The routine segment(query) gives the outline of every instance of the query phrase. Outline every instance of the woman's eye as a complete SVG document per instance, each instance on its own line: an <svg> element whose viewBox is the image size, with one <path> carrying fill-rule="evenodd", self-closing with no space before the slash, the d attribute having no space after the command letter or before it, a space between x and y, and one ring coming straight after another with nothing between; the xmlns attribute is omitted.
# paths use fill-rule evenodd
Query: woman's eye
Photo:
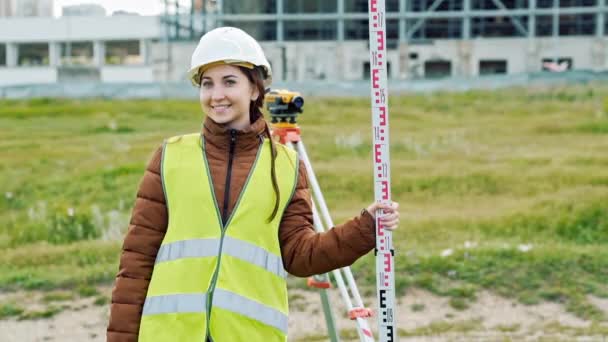
<svg viewBox="0 0 608 342"><path fill-rule="evenodd" d="M201 85L205 88L207 88L211 86L211 82L203 82Z"/></svg>
<svg viewBox="0 0 608 342"><path fill-rule="evenodd" d="M233 80L227 80L226 83L228 85L233 85L237 83Z"/></svg>

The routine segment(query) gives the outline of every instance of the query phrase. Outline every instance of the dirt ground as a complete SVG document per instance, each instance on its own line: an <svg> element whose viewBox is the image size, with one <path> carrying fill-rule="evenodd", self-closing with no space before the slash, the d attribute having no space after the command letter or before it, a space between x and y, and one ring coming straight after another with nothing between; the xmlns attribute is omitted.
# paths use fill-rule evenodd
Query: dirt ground
<svg viewBox="0 0 608 342"><path fill-rule="evenodd" d="M552 303L527 306L484 292L480 293L476 301L467 310L457 311L450 306L448 298L438 297L425 291L414 289L398 300L397 321L401 336L400 341L599 341L608 341L608 335L601 335L608 330L608 326L593 324L580 319L565 311L562 306ZM107 304L96 306L94 297L74 300L53 302L54 307L61 307L61 312L50 318L21 320L13 318L0 320L0 342L60 341L64 342L79 341L104 341L109 309ZM290 297L289 341L327 341L325 322L318 293L292 289ZM13 302L34 311L49 307L42 301L43 293L23 292L0 294L0 303ZM342 332L342 341L356 340L355 324L346 318L340 296L334 289L329 293L335 306L334 312L338 327ZM608 314L608 299L590 298L591 302ZM98 289L103 295L109 297L111 289L107 286ZM369 324L375 331L376 319L369 319ZM370 307L375 309L375 303L371 300Z"/></svg>

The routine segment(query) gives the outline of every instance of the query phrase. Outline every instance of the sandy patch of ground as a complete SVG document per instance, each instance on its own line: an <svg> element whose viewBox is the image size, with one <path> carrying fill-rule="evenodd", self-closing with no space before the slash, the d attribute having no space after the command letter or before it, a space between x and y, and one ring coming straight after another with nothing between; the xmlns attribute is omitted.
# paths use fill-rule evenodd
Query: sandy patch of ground
<svg viewBox="0 0 608 342"><path fill-rule="evenodd" d="M414 342L455 341L608 341L608 336L588 336L578 333L573 336L570 329L584 330L592 324L567 313L562 306L552 303L528 306L499 297L487 292L480 292L476 301L466 310L459 311L449 306L449 298L439 297L420 289L411 289L405 297L398 299L397 316L398 326L402 334L400 341ZM0 320L0 342L75 341L105 341L105 332L109 311L109 305L94 305L94 298L79 298L73 300L53 302L52 305L61 307L62 311L49 319L19 320L12 318ZM314 292L298 290L290 290L290 298L289 341L324 341L327 331L319 294ZM355 323L347 319L345 307L338 292L333 289L329 292L334 308L334 315L338 329L351 339L342 337L342 341L356 341ZM43 310L49 305L42 302L43 293L34 292L0 293L0 303L14 302L30 310ZM608 300L589 296L590 302L608 314ZM103 295L109 297L111 288L105 287L98 289ZM375 331L376 320L368 319L369 326ZM562 327L557 330L545 331L548 325ZM370 299L368 305L375 309L375 299Z"/></svg>
<svg viewBox="0 0 608 342"><path fill-rule="evenodd" d="M79 298L68 301L59 301L46 304L42 301L43 293L37 292L0 293L0 303L12 302L24 308L28 311L40 311L51 306L62 308L60 312L48 319L38 319L18 320L14 318L0 320L0 342L61 341L92 341L97 342L105 341L105 330L109 314L109 305L94 305L95 298ZM109 298L111 290L109 287L98 288L100 293Z"/></svg>
<svg viewBox="0 0 608 342"><path fill-rule="evenodd" d="M582 330L591 326L591 322L587 322L565 311L562 305L551 303L545 303L537 305L523 305L487 292L480 292L476 300L468 309L461 311L452 308L449 303L449 298L440 297L419 289L411 289L405 297L398 299L397 316L398 328L402 331L400 341L523 341L608 341L608 336L568 335L569 328ZM290 341L307 341L326 334L326 328L319 294L301 291L292 291L292 297L297 293L294 306L299 310L291 310L290 323ZM346 318L346 311L338 292L332 289L330 295L335 306L334 314L338 329L351 331L356 325ZM608 300L595 298L594 305L608 313ZM377 321L373 318L367 321L375 333ZM548 325L560 327L562 331L545 331ZM375 299L369 301L369 307L375 308ZM353 341L359 340L355 337Z"/></svg>

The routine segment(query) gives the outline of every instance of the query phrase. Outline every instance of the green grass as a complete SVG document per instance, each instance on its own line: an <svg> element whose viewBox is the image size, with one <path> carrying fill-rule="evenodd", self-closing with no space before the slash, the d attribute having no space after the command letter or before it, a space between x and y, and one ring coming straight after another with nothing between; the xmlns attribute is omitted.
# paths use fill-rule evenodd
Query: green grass
<svg viewBox="0 0 608 342"><path fill-rule="evenodd" d="M421 303L414 303L416 304L412 304L410 308L413 312L421 312L425 310L425 305Z"/></svg>
<svg viewBox="0 0 608 342"><path fill-rule="evenodd" d="M464 309L476 300L476 293L483 289L529 304L550 301L560 303L580 317L603 321L603 315L587 301L586 294L608 297L608 156L608 85L593 84L581 86L390 96L392 197L401 204L401 226L394 236L398 293L403 294L408 287L416 286L450 298L452 307ZM45 99L0 101L0 224L0 290L31 289L81 289L112 281L117 271L121 241L126 230L135 193L149 157L166 137L200 130L202 115L196 101ZM350 218L373 200L369 98L309 98L300 121L307 149L335 222ZM375 279L373 255L367 255L353 267L359 283L372 297ZM451 248L452 254L442 258L441 252Z"/></svg>
<svg viewBox="0 0 608 342"><path fill-rule="evenodd" d="M68 301L74 299L74 295L73 294L68 292L69 293L58 291L53 291L55 292L50 292L45 294L42 299L42 301L47 303L51 302L55 302Z"/></svg>
<svg viewBox="0 0 608 342"><path fill-rule="evenodd" d="M58 307L54 306L50 306L42 310L36 311L30 311L22 313L18 318L20 320L30 320L45 319L50 318L56 315L61 312L62 312L63 308Z"/></svg>
<svg viewBox="0 0 608 342"><path fill-rule="evenodd" d="M419 327L411 330L408 330L400 328L398 330L399 336L405 337L422 336L433 336L450 333L456 333L465 334L473 331L480 330L483 328L481 320L467 320L465 321L450 322L442 321L434 322L426 326Z"/></svg>
<svg viewBox="0 0 608 342"><path fill-rule="evenodd" d="M24 311L24 309L20 307L13 303L2 303L4 304L0 304L0 319L4 319L16 316L17 317L21 315Z"/></svg>

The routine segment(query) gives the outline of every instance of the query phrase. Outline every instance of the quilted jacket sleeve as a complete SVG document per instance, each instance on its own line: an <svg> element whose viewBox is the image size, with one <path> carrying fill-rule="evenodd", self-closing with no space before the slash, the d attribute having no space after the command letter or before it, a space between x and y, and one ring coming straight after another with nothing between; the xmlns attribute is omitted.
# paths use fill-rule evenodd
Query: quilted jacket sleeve
<svg viewBox="0 0 608 342"><path fill-rule="evenodd" d="M107 330L107 342L137 342L142 311L156 256L166 232L168 215L160 175L160 165L162 148L158 148L149 163L139 186L128 230L123 245L119 268L112 294L109 323Z"/></svg>
<svg viewBox="0 0 608 342"><path fill-rule="evenodd" d="M359 215L323 233L315 233L313 222L311 195L308 184L306 171L304 163L300 160L299 175L295 193L285 211L281 223L279 233L283 261L285 269L292 275L303 277L325 273L332 270L350 265L367 253L375 246L375 225L373 217L365 210Z"/></svg>

